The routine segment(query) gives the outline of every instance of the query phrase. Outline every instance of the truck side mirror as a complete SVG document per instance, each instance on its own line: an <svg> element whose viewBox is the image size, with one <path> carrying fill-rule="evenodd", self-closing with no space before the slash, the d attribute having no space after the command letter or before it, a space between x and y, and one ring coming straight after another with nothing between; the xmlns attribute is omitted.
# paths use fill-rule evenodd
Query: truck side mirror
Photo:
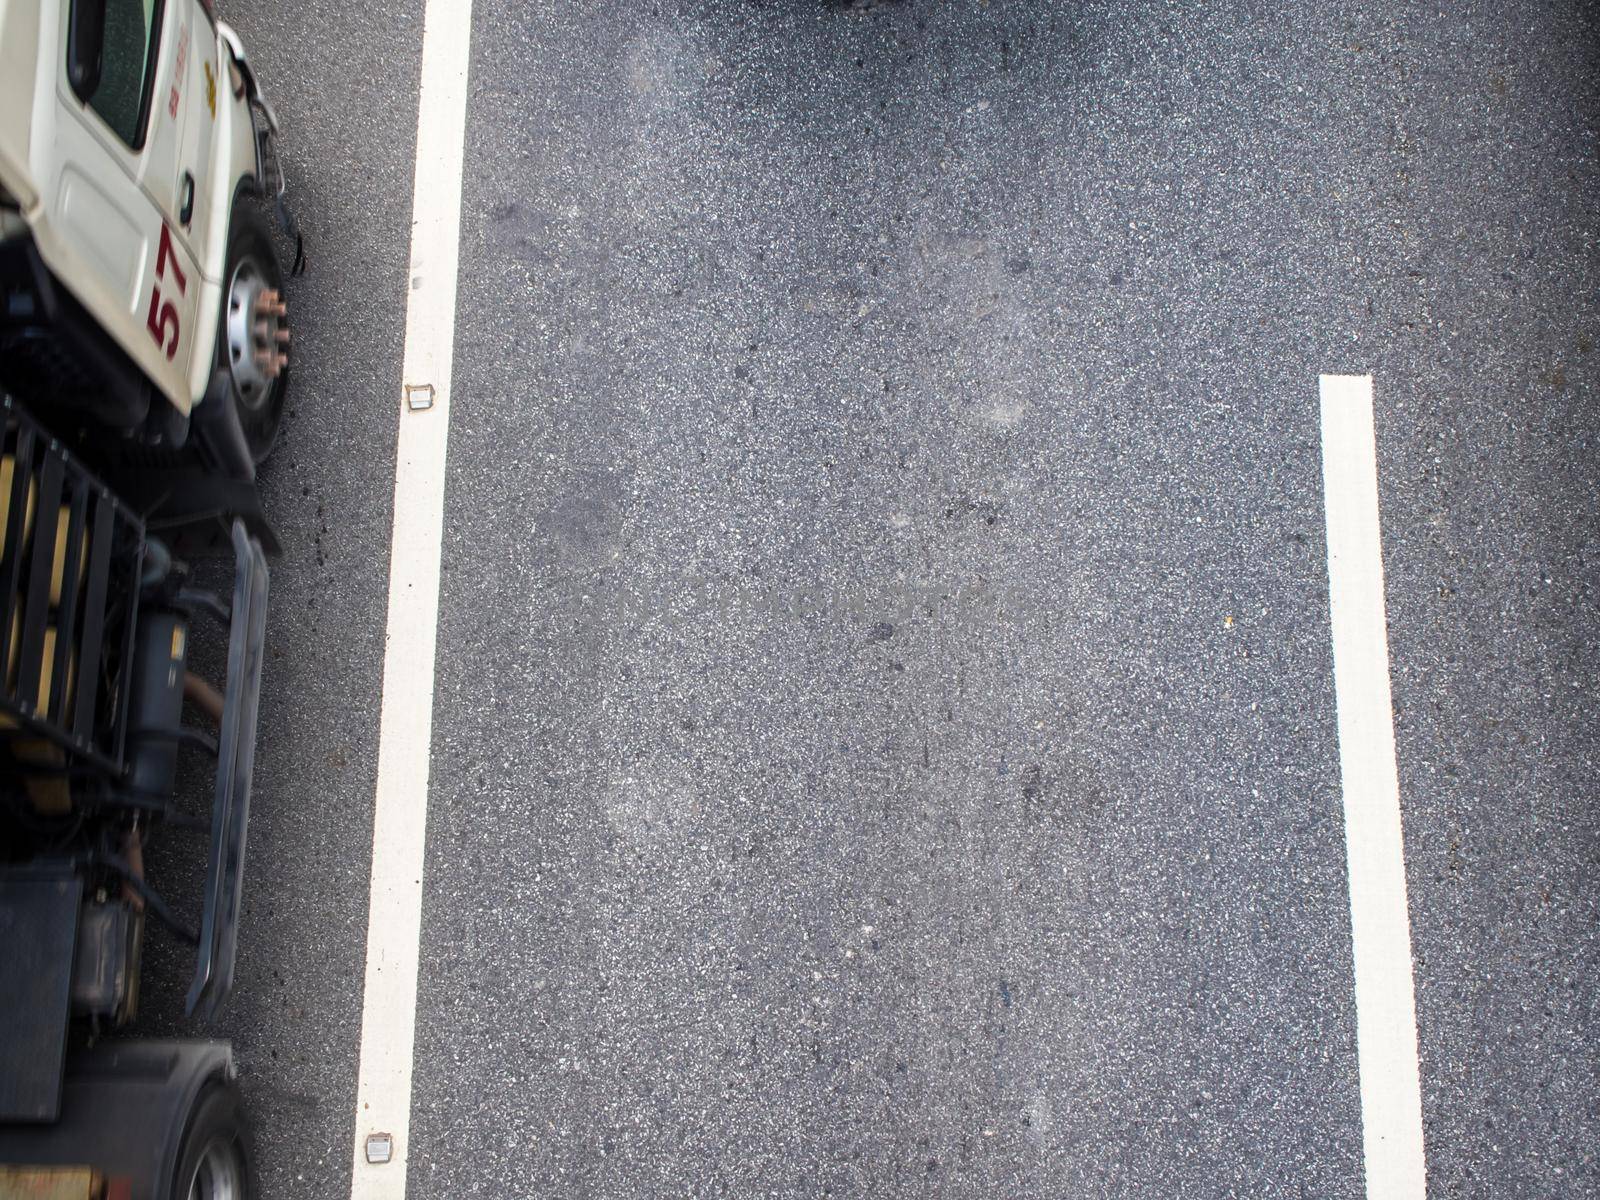
<svg viewBox="0 0 1600 1200"><path fill-rule="evenodd" d="M106 0L73 0L69 28L67 63L68 80L75 94L86 104L93 96L101 80L106 13Z"/></svg>

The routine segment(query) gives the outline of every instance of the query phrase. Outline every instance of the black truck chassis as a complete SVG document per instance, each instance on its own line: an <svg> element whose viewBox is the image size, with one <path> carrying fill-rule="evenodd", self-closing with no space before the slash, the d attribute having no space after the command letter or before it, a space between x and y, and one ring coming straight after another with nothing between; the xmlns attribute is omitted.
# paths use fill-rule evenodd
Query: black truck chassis
<svg viewBox="0 0 1600 1200"><path fill-rule="evenodd" d="M18 1169L84 1171L86 1196L166 1198L177 1187L197 1111L218 1109L216 1089L232 1090L232 1053L224 1042L136 1041L108 1036L138 1013L140 948L148 924L195 947L194 972L186 997L189 1015L210 1018L224 1002L233 981L264 642L269 573L260 537L237 518L221 523L234 562L231 595L196 588L161 537L159 508L137 511L10 396L0 395L0 971L0 1198L38 1182ZM143 845L152 832L176 824L208 849L206 876L197 921L178 911L143 876ZM174 801L179 754L187 749L215 761L209 819L184 815ZM190 671L190 633L226 638L226 676L220 689Z"/></svg>

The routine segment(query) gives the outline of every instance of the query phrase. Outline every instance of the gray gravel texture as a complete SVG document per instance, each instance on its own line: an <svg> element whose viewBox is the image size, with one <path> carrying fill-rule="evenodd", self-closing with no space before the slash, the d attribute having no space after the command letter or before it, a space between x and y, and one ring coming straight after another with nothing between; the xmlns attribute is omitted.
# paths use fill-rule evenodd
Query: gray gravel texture
<svg viewBox="0 0 1600 1200"><path fill-rule="evenodd" d="M1360 1195L1359 1107L1326 599L1316 402L1319 370L1376 372L1403 776L1413 877L1427 1127L1435 1195L1575 1195L1595 1188L1594 583L1594 24L1578 9L1391 15L1318 8L1274 16L1157 5L992 4L480 7L476 15L411 1180L412 1195ZM984 584L1007 597L996 611L960 599Z"/></svg>
<svg viewBox="0 0 1600 1200"><path fill-rule="evenodd" d="M1578 4L1398 12L1317 4L1278 14L1145 3L476 5L410 1179L411 1196L1360 1196L1360 1119L1323 543L1315 376L1334 369L1375 373L1400 773L1407 832L1431 1194L1438 1197L1598 1195L1596 682L1597 66L1595 15ZM244 1063L268 1199L347 1192L421 5L233 12L283 113L314 270L296 289L296 412L267 499L283 530L240 989L224 1024Z"/></svg>
<svg viewBox="0 0 1600 1200"><path fill-rule="evenodd" d="M1600 11L1558 4L1537 11L1474 6L1404 31L1384 73L1395 103L1392 172L1372 245L1385 270L1368 288L1375 316L1393 331L1373 363L1386 398L1380 405L1380 463L1400 782L1405 815L1431 1196L1600 1196L1600 1018L1595 999L1600 970L1600 741L1596 719L1600 645L1600 408L1597 138L1600 133Z"/></svg>

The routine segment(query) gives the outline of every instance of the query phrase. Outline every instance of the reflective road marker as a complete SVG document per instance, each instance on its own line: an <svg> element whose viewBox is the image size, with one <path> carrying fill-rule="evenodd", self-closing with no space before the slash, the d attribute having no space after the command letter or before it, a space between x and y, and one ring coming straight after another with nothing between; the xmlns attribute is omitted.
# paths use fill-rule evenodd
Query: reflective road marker
<svg viewBox="0 0 1600 1200"><path fill-rule="evenodd" d="M1334 670L1347 845L1366 1187L1368 1200L1423 1200L1426 1186L1411 945L1395 749L1378 502L1372 376L1321 375L1321 417Z"/></svg>
<svg viewBox="0 0 1600 1200"><path fill-rule="evenodd" d="M439 584L441 538L459 247L459 226L471 19L471 0L427 0L424 24L402 392L396 397L399 424L361 1039L351 1194L353 1200L403 1200L406 1183Z"/></svg>

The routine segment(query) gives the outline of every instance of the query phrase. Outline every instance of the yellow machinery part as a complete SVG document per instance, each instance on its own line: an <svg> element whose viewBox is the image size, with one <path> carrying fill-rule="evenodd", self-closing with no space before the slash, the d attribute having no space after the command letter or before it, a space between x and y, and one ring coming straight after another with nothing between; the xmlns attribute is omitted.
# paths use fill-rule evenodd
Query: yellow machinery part
<svg viewBox="0 0 1600 1200"><path fill-rule="evenodd" d="M55 626L47 626L44 631L41 669L39 679L39 691L34 704L35 711L48 716L46 709L49 700L54 669L57 634Z"/></svg>
<svg viewBox="0 0 1600 1200"><path fill-rule="evenodd" d="M22 619L20 607L13 610L9 640L5 679L5 690L9 693L14 693L20 659L22 628ZM14 723L4 718L13 728Z"/></svg>
<svg viewBox="0 0 1600 1200"><path fill-rule="evenodd" d="M10 749L18 763L45 768L49 774L23 776L23 783L34 809L42 815L62 815L71 809L71 797L68 779L60 771L66 764L66 756L61 749L45 739L27 738L14 741ZM43 658L36 709L43 713L48 702L54 673L57 629L47 625L44 635ZM70 702L77 664L69 660L64 702ZM16 721L0 715L0 730L17 728ZM20 638L18 623L13 624L13 670L17 653L15 647Z"/></svg>
<svg viewBox="0 0 1600 1200"><path fill-rule="evenodd" d="M8 556L11 550L8 542L10 507L16 464L15 455L7 454L0 458L0 559ZM37 483L30 480L26 503L21 542L25 547L32 528L37 497Z"/></svg>
<svg viewBox="0 0 1600 1200"><path fill-rule="evenodd" d="M43 816L65 816L71 809L71 794L68 778L59 772L66 762L64 751L44 739L26 739L13 742L12 753L19 764L53 768L56 773L23 776L23 785L34 811Z"/></svg>
<svg viewBox="0 0 1600 1200"><path fill-rule="evenodd" d="M51 571L50 594L50 605L55 606L61 605L64 589L68 539L72 512L69 506L62 505L59 510ZM85 576L89 551L87 532L81 540L79 559L74 574L75 588L81 590Z"/></svg>
<svg viewBox="0 0 1600 1200"><path fill-rule="evenodd" d="M100 1200L105 1194L105 1179L91 1167L31 1167L0 1165L0 1200Z"/></svg>
<svg viewBox="0 0 1600 1200"><path fill-rule="evenodd" d="M42 657L38 694L32 698L34 708L42 713L48 701L53 677L57 631L53 624L45 627L43 640ZM6 672L6 690L14 693L18 682L22 636L22 620L20 611L13 611ZM75 676L75 661L70 663L65 694L70 696ZM0 715L0 728L16 727Z"/></svg>

